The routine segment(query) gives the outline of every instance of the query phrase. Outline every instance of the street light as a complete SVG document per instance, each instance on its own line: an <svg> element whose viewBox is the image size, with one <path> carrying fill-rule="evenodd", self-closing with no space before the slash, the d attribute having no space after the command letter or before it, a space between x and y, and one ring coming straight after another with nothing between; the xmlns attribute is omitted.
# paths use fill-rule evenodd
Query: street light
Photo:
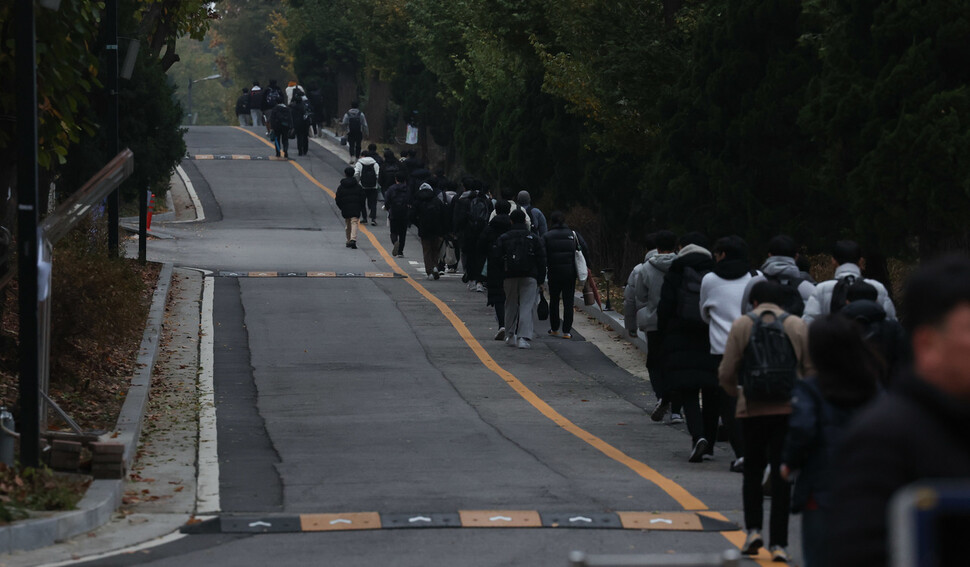
<svg viewBox="0 0 970 567"><path fill-rule="evenodd" d="M613 276L614 270L611 268L607 268L602 270L602 274L606 282L606 293L607 297L605 307L604 305L603 311L612 311L612 307L610 297L610 290L611 280Z"/></svg>
<svg viewBox="0 0 970 567"><path fill-rule="evenodd" d="M201 79L191 80L193 79L189 78L188 87L188 115L190 118L190 124L193 125L196 123L196 116L192 112L192 86L194 83L221 78L221 74L215 74Z"/></svg>

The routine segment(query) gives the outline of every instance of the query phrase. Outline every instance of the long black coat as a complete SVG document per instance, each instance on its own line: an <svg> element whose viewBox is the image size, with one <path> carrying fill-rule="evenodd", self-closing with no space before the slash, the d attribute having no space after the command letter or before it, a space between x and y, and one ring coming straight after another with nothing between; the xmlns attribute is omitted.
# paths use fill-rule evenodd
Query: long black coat
<svg viewBox="0 0 970 567"><path fill-rule="evenodd" d="M714 260L708 255L701 253L690 253L674 260L664 279L658 311L658 329L662 334L662 345L661 350L664 363L664 388L675 389L717 386L717 361L710 351L709 327L701 321L688 321L678 316L678 291L683 279L684 268L689 266L702 273L710 272L714 266Z"/></svg>
<svg viewBox="0 0 970 567"><path fill-rule="evenodd" d="M433 190L424 189L418 192L412 203L410 212L411 216L411 223L417 227L419 236L421 239L440 237L448 233L450 228L450 222L446 222L446 205L434 195Z"/></svg>
<svg viewBox="0 0 970 567"><path fill-rule="evenodd" d="M509 230L512 225L508 215L500 214L493 217L481 234L478 243L480 255L487 258L487 286L488 296L487 301L488 305L492 305L496 302L505 300L504 285L504 262L501 251L495 246L500 236Z"/></svg>
<svg viewBox="0 0 970 567"><path fill-rule="evenodd" d="M887 562L888 520L887 513L889 500L897 490L918 480L947 479L967 480L970 476L970 402L944 392L909 373L899 380L892 391L861 412L847 431L833 461L834 507L827 533L838 536L830 539L832 566L885 566Z"/></svg>

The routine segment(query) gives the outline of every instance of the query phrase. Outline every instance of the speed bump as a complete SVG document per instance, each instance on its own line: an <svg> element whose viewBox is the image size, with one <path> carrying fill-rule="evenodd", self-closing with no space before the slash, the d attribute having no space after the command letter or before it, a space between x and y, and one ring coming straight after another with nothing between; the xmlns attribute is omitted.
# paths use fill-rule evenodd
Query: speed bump
<svg viewBox="0 0 970 567"><path fill-rule="evenodd" d="M617 512L624 529L660 530L669 531L705 531L700 518L696 513L688 512L661 513L656 512Z"/></svg>
<svg viewBox="0 0 970 567"><path fill-rule="evenodd" d="M382 529L380 515L375 512L365 512L363 513L331 514L307 514L301 515L301 522L302 532L330 531L373 530Z"/></svg>
<svg viewBox="0 0 970 567"><path fill-rule="evenodd" d="M511 528L542 527L541 517L537 511L486 510L488 511L459 511L462 527Z"/></svg>

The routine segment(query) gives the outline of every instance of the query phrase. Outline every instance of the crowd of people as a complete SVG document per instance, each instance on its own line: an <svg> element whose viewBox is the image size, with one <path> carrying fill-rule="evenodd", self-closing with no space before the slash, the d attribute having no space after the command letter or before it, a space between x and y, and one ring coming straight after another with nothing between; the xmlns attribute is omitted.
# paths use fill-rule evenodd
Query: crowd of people
<svg viewBox="0 0 970 567"><path fill-rule="evenodd" d="M320 136L322 127L327 118L325 114L322 90L314 86L308 91L294 81L290 81L284 90L273 78L265 88L261 87L259 81L253 81L252 87L243 89L236 102L235 110L240 126L265 126L265 134L275 143L276 157L289 158L289 139L295 139L297 143L298 155L303 156L309 152L309 136Z"/></svg>
<svg viewBox="0 0 970 567"><path fill-rule="evenodd" d="M712 457L715 442L727 441L733 456L729 469L743 474L741 493L747 534L741 553L753 555L765 546L763 510L766 493L771 499L767 548L774 561L787 562L789 513L802 513L803 566L885 565L888 557L888 505L893 492L920 478L970 477L970 449L965 435L970 429L970 349L957 354L956 345L970 338L970 281L970 260L951 258L924 266L906 287L906 329L896 320L896 308L883 283L863 277L864 261L860 245L847 239L835 243L832 250L834 278L816 284L791 237L782 234L769 240L768 257L758 269L750 264L748 245L738 236L723 237L711 244L703 234L660 231L650 236L650 251L629 276L624 298L625 324L631 336L646 335L649 378L658 400L650 416L658 422L669 412L683 413L691 439L687 460L696 464ZM926 433L937 453L927 454L917 440ZM959 455L947 463L946 452Z"/></svg>

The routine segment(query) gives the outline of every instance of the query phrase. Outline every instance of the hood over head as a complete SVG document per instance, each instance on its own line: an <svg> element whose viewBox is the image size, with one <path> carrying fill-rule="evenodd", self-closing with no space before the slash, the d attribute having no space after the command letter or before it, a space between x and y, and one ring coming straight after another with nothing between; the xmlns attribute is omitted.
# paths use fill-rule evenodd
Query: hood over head
<svg viewBox="0 0 970 567"><path fill-rule="evenodd" d="M657 253L648 259L648 263L663 273L669 272L671 264L678 257L676 253Z"/></svg>
<svg viewBox="0 0 970 567"><path fill-rule="evenodd" d="M795 279L801 277L801 273L796 263L794 258L786 256L771 256L763 264L761 270L766 276L775 277L783 277Z"/></svg>
<svg viewBox="0 0 970 567"><path fill-rule="evenodd" d="M711 252L705 248L702 247L695 244L689 244L683 247L677 254L677 257L682 257L691 254L702 254L709 258L713 258Z"/></svg>
<svg viewBox="0 0 970 567"><path fill-rule="evenodd" d="M528 191L523 190L518 193L516 199L516 204L523 206L527 206L531 205L531 197Z"/></svg>

